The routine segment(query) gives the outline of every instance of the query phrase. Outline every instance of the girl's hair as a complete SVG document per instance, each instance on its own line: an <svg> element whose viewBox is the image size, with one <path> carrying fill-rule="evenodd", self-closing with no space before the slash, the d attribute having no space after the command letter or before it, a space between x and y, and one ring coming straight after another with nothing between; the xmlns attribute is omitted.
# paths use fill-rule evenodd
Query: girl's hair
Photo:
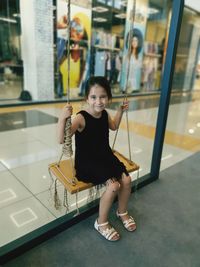
<svg viewBox="0 0 200 267"><path fill-rule="evenodd" d="M86 83L85 94L85 98L87 99L90 92L90 90L93 86L98 85L104 88L107 94L109 100L113 98L112 97L111 89L110 85L108 81L105 77L101 76L93 76L89 78Z"/></svg>
<svg viewBox="0 0 200 267"><path fill-rule="evenodd" d="M133 37L136 37L138 40L137 55L141 52L143 45L143 37L142 33L138 28L134 28L132 32L132 36L130 37L132 37L131 42L132 44ZM129 39L130 31L127 35L126 40L126 47L128 50L129 46Z"/></svg>

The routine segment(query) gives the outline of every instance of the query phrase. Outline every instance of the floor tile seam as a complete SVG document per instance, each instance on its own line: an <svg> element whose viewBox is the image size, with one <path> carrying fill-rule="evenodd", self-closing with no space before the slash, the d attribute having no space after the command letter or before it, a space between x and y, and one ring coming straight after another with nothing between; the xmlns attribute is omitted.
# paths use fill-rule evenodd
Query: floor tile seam
<svg viewBox="0 0 200 267"><path fill-rule="evenodd" d="M27 200L33 198L33 194L32 196L28 196L17 201L11 202L10 204L0 207L0 211L7 208L11 207L13 205L18 204Z"/></svg>
<svg viewBox="0 0 200 267"><path fill-rule="evenodd" d="M37 198L36 195L31 195L33 196L29 196L19 200L11 203L5 206L0 207L0 211L4 209L6 209L12 206L13 205L17 204L22 203L30 199L33 199L38 201L42 206L46 210L56 219L57 219L57 215L56 217L55 214L40 201L41 200Z"/></svg>

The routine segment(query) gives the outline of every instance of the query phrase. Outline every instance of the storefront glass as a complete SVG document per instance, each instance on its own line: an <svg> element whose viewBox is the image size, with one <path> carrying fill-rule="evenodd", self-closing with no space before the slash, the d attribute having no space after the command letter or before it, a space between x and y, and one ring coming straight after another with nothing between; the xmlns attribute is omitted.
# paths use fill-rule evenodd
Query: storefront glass
<svg viewBox="0 0 200 267"><path fill-rule="evenodd" d="M0 3L0 100L14 99L19 97L22 89L23 73L23 66L21 58L21 53L20 38L21 32L20 25L19 2L18 0L1 0Z"/></svg>
<svg viewBox="0 0 200 267"><path fill-rule="evenodd" d="M177 51L175 66L175 71L172 85L173 95L170 100L169 112L167 126L165 134L165 142L163 150L161 169L163 169L184 159L199 151L200 137L200 130L199 113L200 115L199 100L200 79L199 72L199 50L200 52L199 44L200 36L199 27L200 19L195 11L185 7L184 10L180 34Z"/></svg>
<svg viewBox="0 0 200 267"><path fill-rule="evenodd" d="M130 95L155 93L161 90L160 85L165 57L170 16L170 7L167 0L135 2L135 9L132 15L133 22L127 18L130 8L133 8L134 1L96 1L72 1L71 8L70 61L70 99L78 99L84 95L85 82L90 75L102 75L107 77L111 84L114 97L123 95L125 91ZM15 0L1 0L0 41L0 100L7 99L19 99L22 90L29 91L34 101L63 100L67 98L67 75L68 71L67 62L67 42L68 38L67 21L67 1L56 0L47 2L52 5L53 12L49 12L48 21L52 23L51 41L48 48L44 42L35 42L35 47L39 52L34 55L33 46L29 46L27 39L31 40L30 32L23 25L27 24L24 14L23 1ZM199 50L198 27L199 19L196 13L186 8L183 19L185 27L181 31L172 90L191 90L199 87ZM32 33L36 32L36 38L42 30L44 35L45 28L38 29L33 27ZM46 71L40 75L42 71L36 72L37 65L43 67ZM39 61L41 54L47 56L42 65ZM30 13L30 21L34 21L35 15ZM132 23L133 31L129 30ZM35 57L39 62L34 62ZM130 35L133 42L129 40ZM138 48L133 47L138 44Z"/></svg>
<svg viewBox="0 0 200 267"><path fill-rule="evenodd" d="M176 59L175 71L173 83L173 90L179 90L190 91L194 89L200 89L199 82L198 74L199 54L199 47L200 43L199 42L200 38L199 29L200 18L196 12L188 8L184 9L183 21L182 25L185 25L181 29L177 54Z"/></svg>
<svg viewBox="0 0 200 267"><path fill-rule="evenodd" d="M71 50L70 67L71 69L70 82L71 97L83 96L84 92L85 82L90 75L94 75L105 76L110 81L112 88L113 96L118 96L127 93L130 95L137 93L150 93L160 90L160 82L162 74L163 59L166 46L167 24L169 20L169 6L166 1L143 1L140 3L136 1L92 1L92 5L86 3L77 5L71 5L72 30L71 35ZM57 36L58 40L57 53L58 59L57 72L58 82L55 90L57 97L61 97L66 96L67 80L67 53L66 48L67 32L66 25L62 24L63 28L57 28ZM60 0L57 3L57 16L58 26L61 18L67 18L67 4ZM80 31L79 36L74 39L73 35L78 30ZM78 23L79 28L72 26ZM133 10L132 14L129 10Z"/></svg>
<svg viewBox="0 0 200 267"><path fill-rule="evenodd" d="M23 55L23 59L30 64L25 66L25 89L38 88L33 100L45 100L48 95L52 100L52 87L56 97L63 98L68 97L67 85L68 73L70 74L70 98L80 97L84 90L84 81L91 75L102 75L107 77L111 83L114 96L123 96L125 92L132 94L161 90L160 82L167 40L166 35L170 20L169 12L171 1L160 0L126 1L92 1L92 7L89 1L74 1L71 6L70 55L67 51L68 34L66 25L67 21L67 2L58 0L55 6L49 0L39 1L33 1L21 0L21 6L22 30L28 34L29 38L22 40L28 45L35 46L35 50L27 50ZM102 191L86 190L79 192L77 197L73 195L67 195L62 184L50 178L48 171L48 164L56 160L59 153L56 138L55 124L56 118L51 116L53 110L49 110L45 115L50 117L51 122L46 129L27 127L22 130L21 134L31 133L29 141L36 144L30 154L22 172L29 170L29 181L26 176L19 185L23 187L24 195L20 201L16 201L17 211L13 203L7 206L3 201L4 214L8 217L12 229L9 234L4 235L3 246L31 232L36 235L37 229L48 225L53 222L59 224L63 218L71 219L76 213L77 201L80 209L89 210L94 199L99 197ZM141 166L138 180L150 172L157 114L158 110L159 93L155 98L148 96L140 101L130 98L129 123L131 134L132 159ZM120 152L128 156L125 118L120 128L121 147ZM17 194L10 190L3 190L3 194L8 194L7 201L15 201ZM23 164L24 154L19 159L15 160L13 169ZM111 115L119 103L113 102L109 107ZM27 16L36 23L26 28ZM42 188L37 192L39 186L35 184L36 178L42 180ZM56 83L50 82L54 74L57 78ZM38 117L42 116L41 111L35 110ZM67 56L70 56L70 72L68 64ZM33 32L35 37L30 44L28 42L33 36ZM40 148L44 146L44 151L37 153ZM41 169L37 163L43 160ZM21 176L20 171L16 170L16 175ZM132 176L133 181L136 177L135 172ZM15 154L19 157L17 149ZM50 31L54 27L55 32ZM32 6L27 5L32 2ZM58 59L58 54L62 55ZM5 165L11 169L10 165ZM45 27L46 32L41 25ZM25 49L24 42L22 46Z"/></svg>

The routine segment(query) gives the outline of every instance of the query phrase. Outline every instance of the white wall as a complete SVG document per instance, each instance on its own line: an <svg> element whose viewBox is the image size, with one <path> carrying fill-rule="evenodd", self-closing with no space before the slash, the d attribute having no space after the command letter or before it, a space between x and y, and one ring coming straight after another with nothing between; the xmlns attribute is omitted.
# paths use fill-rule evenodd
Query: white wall
<svg viewBox="0 0 200 267"><path fill-rule="evenodd" d="M21 22L22 34L21 41L22 53L22 57L24 65L24 89L30 92L34 100L50 100L54 98L54 80L53 57L53 17L52 0L20 0L20 8Z"/></svg>

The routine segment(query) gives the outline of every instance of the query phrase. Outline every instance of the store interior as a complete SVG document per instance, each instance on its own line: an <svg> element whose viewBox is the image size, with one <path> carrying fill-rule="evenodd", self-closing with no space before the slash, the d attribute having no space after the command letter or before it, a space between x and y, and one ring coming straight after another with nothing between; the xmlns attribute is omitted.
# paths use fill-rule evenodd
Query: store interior
<svg viewBox="0 0 200 267"><path fill-rule="evenodd" d="M159 93L161 85L162 70L167 44L168 26L170 21L170 1L164 1L146 0L141 2L135 1L133 29L133 35L138 35L140 39L140 44L137 64L133 60L134 55L129 55L127 41L130 24L127 19L128 10L134 7L134 1L99 1L72 1L72 15L70 47L71 51L70 92L72 99L81 99L84 95L84 90L85 82L89 76L93 75L106 76L111 83L113 96L116 97L123 95L125 88L128 87L127 92L130 96L141 94L152 94ZM0 4L1 8L0 33L1 37L0 48L0 104L20 103L31 99L20 99L22 91L26 90L31 92L24 76L28 68L23 50L22 41L23 30L21 27L21 9L19 0L2 0ZM54 79L52 99L42 99L43 102L48 101L64 101L67 97L66 89L67 69L66 63L67 59L67 40L65 39L62 44L63 47L59 47L60 34L68 35L66 27L59 29L60 9L62 9L62 15L67 16L67 1L56 0L52 2L53 38L53 57L54 65L52 70ZM177 63L173 89L176 90L183 90L184 84L180 82L181 77L187 69L187 51L180 48L180 55L177 59ZM135 80L127 78L127 62L130 63L130 78L134 72ZM41 101L41 98L32 96L32 102ZM182 42L182 47L189 46L188 44ZM190 14L188 14L184 20L189 20ZM138 66L137 70L131 67L132 66ZM192 28L188 26L188 33ZM193 81L196 89L197 83ZM183 32L181 36L186 36ZM185 66L184 70L179 70ZM62 8L64 4L66 8Z"/></svg>

